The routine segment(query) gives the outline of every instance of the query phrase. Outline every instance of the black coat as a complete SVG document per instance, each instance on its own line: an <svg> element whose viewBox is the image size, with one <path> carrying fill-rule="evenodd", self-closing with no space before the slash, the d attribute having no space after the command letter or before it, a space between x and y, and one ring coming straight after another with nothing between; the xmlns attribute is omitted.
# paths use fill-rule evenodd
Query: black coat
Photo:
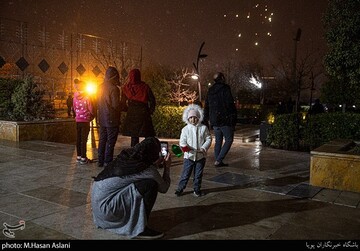
<svg viewBox="0 0 360 251"><path fill-rule="evenodd" d="M151 115L152 115L155 109L155 98L150 88L149 90L148 96L149 102L147 103L140 102L129 99L123 94L121 100L123 106L127 105L127 109L126 117L124 122L122 135L126 136L137 137L146 137L155 136L155 131L153 126L152 119Z"/></svg>
<svg viewBox="0 0 360 251"><path fill-rule="evenodd" d="M105 81L100 87L100 89L97 101L98 115L98 121L101 127L116 127L120 126L120 117L121 113L120 100L120 89L116 86L117 82L113 81Z"/></svg>
<svg viewBox="0 0 360 251"><path fill-rule="evenodd" d="M204 114L204 121L208 121L212 127L215 126L235 126L237 121L237 112L234 100L231 91L230 86L224 83L220 82L216 82L213 86L210 87L205 101Z"/></svg>

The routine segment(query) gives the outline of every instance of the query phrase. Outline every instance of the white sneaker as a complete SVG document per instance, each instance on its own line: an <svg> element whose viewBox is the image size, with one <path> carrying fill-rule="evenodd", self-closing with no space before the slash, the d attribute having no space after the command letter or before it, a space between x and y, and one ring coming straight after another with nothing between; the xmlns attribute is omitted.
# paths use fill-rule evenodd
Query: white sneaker
<svg viewBox="0 0 360 251"><path fill-rule="evenodd" d="M89 163L90 163L90 160L87 158L81 158L80 163L82 165Z"/></svg>
<svg viewBox="0 0 360 251"><path fill-rule="evenodd" d="M201 197L205 195L206 194L201 191L194 191L193 194L195 197Z"/></svg>

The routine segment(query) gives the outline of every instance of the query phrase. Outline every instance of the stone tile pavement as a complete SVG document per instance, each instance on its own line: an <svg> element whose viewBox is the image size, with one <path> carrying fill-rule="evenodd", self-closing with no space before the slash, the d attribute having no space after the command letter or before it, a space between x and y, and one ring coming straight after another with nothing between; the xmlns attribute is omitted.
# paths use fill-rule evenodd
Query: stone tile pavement
<svg viewBox="0 0 360 251"><path fill-rule="evenodd" d="M150 226L165 233L164 240L343 240L354 240L360 246L360 194L356 193L326 189L309 185L310 153L286 151L263 147L257 138L258 128L242 126L238 128L233 146L226 159L229 167L214 168L213 164L212 147L207 160L202 185L205 196L198 198L191 196L192 184L191 179L183 197L175 197L174 192L182 169L182 158L173 157L173 165L171 174L172 182L170 189L166 194L159 194L150 219ZM124 240L128 238L113 234L105 230L95 228L92 221L90 201L91 178L101 171L94 162L84 166L77 164L75 146L50 142L37 141L17 142L0 141L0 222L3 226L0 241L15 240ZM97 133L95 128L88 140L88 157L96 160ZM115 149L115 153L130 145L130 138L119 136ZM12 239L4 233L5 224L15 226L24 223L26 228L14 230ZM177 143L178 139L161 139L173 144Z"/></svg>

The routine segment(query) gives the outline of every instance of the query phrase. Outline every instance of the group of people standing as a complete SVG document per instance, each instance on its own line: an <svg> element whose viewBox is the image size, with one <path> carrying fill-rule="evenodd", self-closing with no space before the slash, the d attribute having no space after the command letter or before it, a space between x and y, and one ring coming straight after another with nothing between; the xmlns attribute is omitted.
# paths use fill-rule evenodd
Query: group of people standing
<svg viewBox="0 0 360 251"><path fill-rule="evenodd" d="M171 154L161 155L161 144L155 133L151 116L155 110L156 102L154 95L150 87L142 81L139 69L134 69L129 72L128 81L120 88L119 72L113 67L109 67L106 71L104 81L100 88L96 105L100 136L98 151L98 166L104 168L94 179L91 194L91 200L94 222L96 226L118 234L141 239L152 239L161 238L164 234L148 227L149 217L156 200L158 192L167 193L170 183ZM200 105L192 104L185 108L182 118L186 125L182 128L179 143L184 159L182 173L175 192L176 196L182 196L190 177L194 172L193 183L193 195L199 197L204 195L201 189L202 178L207 154L212 142L210 129L214 129L215 139L214 153L215 157L214 167L224 167L229 165L223 162L233 142L236 119L236 109L230 88L225 82L225 75L218 72L214 77L214 84L209 89L204 108ZM74 106L76 117L79 146L77 151L80 163L87 163L85 135L89 133L91 114L94 114L94 107L90 100L82 96L81 86L74 96ZM123 135L131 137L131 144L129 148L123 150L114 158L114 148L119 131L121 112L126 112L126 116L123 126ZM145 137L143 141L139 142L139 137ZM159 173L159 168L163 168L163 174Z"/></svg>
<svg viewBox="0 0 360 251"><path fill-rule="evenodd" d="M104 80L100 86L96 100L85 93L85 84L77 79L73 82L76 90L73 100L73 107L77 128L77 159L80 164L85 164L90 161L86 156L86 143L90 128L90 123L96 116L99 127L98 166L102 167L106 166L113 161L114 149L118 137L121 121L121 112L127 113L123 127L123 136L131 136L131 147L135 146L139 141L139 137L146 137L155 136L155 131L152 123L151 116L155 109L155 98L149 86L141 80L141 74L139 69L132 69L128 74L128 82L120 89L120 78L118 70L111 66L106 69ZM91 114L91 116L84 117L83 113ZM89 130L79 130L84 127L89 128ZM79 102L80 99L85 102Z"/></svg>

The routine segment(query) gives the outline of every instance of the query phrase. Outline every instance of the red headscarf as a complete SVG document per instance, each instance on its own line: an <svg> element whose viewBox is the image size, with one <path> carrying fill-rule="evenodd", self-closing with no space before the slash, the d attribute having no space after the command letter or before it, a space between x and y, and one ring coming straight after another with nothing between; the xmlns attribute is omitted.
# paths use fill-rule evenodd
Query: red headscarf
<svg viewBox="0 0 360 251"><path fill-rule="evenodd" d="M129 72L128 81L123 88L123 92L126 96L128 99L138 101L143 103L147 103L148 101L148 97L149 87L146 83L141 80L141 74L139 69L134 69Z"/></svg>

